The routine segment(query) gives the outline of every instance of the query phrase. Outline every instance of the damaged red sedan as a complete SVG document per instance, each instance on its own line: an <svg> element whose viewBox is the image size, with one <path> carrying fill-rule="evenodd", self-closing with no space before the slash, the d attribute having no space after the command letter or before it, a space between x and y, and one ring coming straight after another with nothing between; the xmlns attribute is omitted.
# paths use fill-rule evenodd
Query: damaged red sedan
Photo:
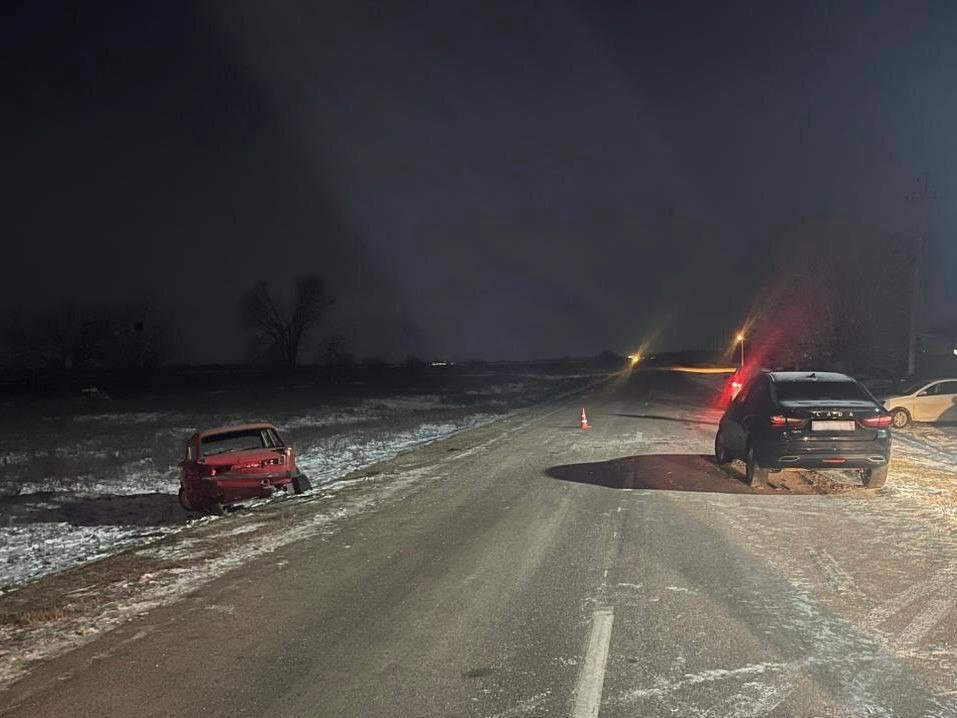
<svg viewBox="0 0 957 718"><path fill-rule="evenodd" d="M302 493L310 488L308 479L297 467L293 449L286 445L275 426L263 423L224 427L194 434L187 442L185 459L178 465L182 468L179 496L180 504L187 510L218 514L222 514L226 505L261 497L268 497L279 491L290 493Z"/></svg>

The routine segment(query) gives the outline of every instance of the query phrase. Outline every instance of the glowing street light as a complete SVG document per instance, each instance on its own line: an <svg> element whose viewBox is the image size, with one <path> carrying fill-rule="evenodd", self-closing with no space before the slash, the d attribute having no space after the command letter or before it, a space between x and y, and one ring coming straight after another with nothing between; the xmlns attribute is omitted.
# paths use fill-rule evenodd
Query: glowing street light
<svg viewBox="0 0 957 718"><path fill-rule="evenodd" d="M743 369L745 362L745 336L743 332L739 332L736 336L736 341L740 346L740 365Z"/></svg>

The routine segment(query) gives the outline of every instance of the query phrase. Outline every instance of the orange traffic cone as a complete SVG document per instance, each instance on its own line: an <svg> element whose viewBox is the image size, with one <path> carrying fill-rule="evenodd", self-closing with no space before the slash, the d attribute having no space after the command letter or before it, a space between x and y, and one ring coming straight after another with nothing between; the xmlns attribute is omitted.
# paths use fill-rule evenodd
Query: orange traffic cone
<svg viewBox="0 0 957 718"><path fill-rule="evenodd" d="M581 410L580 425L581 430L587 430L591 428L591 426L588 422L588 420L584 406Z"/></svg>

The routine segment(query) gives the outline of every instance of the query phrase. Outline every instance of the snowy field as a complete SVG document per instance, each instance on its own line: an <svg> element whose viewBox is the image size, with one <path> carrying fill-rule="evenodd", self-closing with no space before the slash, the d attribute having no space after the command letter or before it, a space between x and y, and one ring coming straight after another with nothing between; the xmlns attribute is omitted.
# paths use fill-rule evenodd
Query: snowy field
<svg viewBox="0 0 957 718"><path fill-rule="evenodd" d="M0 594L46 575L166 536L197 520L207 520L181 510L177 500L178 466L186 439L196 430L237 422L269 421L277 425L297 452L299 466L318 488L356 470L424 444L479 425L601 378L604 374L517 374L494 371L474 374L448 374L429 381L427 393L414 386L398 390L361 384L329 390L306 386L291 389L215 392L187 396L77 403L62 411L34 411L32 415L4 416L0 436Z"/></svg>

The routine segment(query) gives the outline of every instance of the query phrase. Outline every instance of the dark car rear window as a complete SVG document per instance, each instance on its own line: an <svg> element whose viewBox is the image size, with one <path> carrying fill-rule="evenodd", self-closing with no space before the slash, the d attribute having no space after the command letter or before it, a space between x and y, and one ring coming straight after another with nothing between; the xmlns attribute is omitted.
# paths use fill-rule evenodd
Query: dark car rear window
<svg viewBox="0 0 957 718"><path fill-rule="evenodd" d="M843 381L792 381L775 383L775 390L778 400L784 401L795 400L870 400L870 398L862 388L855 382Z"/></svg>

